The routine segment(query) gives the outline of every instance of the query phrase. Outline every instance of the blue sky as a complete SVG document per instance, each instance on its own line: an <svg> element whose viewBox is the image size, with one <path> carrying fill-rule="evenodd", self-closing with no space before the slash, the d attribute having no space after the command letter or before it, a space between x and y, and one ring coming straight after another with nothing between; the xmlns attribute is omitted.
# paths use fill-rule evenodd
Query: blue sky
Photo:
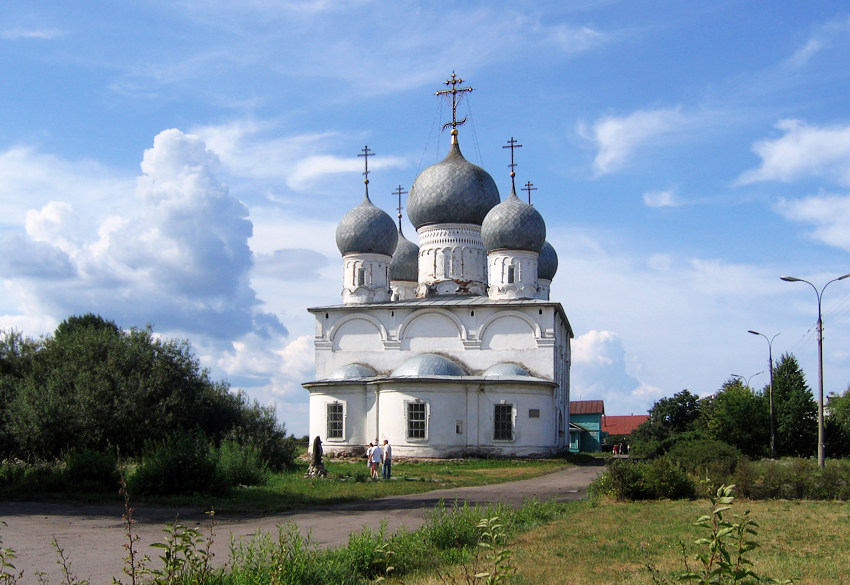
<svg viewBox="0 0 850 585"><path fill-rule="evenodd" d="M273 403L290 432L306 434L307 393L299 384L312 377L312 322L305 307L340 302L342 264L333 239L336 221L362 198L362 147L372 148L370 191L373 201L394 216L396 185L409 189L418 172L446 155L449 106L434 95L454 70L475 89L462 104L461 148L468 159L489 171L506 197L510 184L506 141L513 136L524 146L516 152L518 184L534 183L534 199L561 260L551 296L563 304L575 332L572 399L604 399L608 414L643 413L658 399L684 389L709 395L734 373L748 377L755 388L766 384L767 342L746 332L750 328L774 336L774 354L795 353L813 389L817 383L816 293L806 284L779 281L786 273L821 285L850 271L850 13L844 2L646 2L482 1L439 3L316 0L65 2L7 0L0 7L0 326L41 336L71 314L96 312L128 328L150 323L162 336L188 338L206 367L264 403ZM825 391L842 392L850 383L850 279L831 284L824 294Z"/></svg>

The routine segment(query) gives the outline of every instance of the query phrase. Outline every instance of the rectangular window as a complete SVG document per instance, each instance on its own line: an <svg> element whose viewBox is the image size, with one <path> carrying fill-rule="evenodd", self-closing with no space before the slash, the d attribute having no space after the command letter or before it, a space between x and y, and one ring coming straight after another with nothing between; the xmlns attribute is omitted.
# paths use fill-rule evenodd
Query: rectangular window
<svg viewBox="0 0 850 585"><path fill-rule="evenodd" d="M409 402L407 405L407 439L426 439L426 404L422 402Z"/></svg>
<svg viewBox="0 0 850 585"><path fill-rule="evenodd" d="M513 406L510 404L495 404L494 423L494 440L513 440Z"/></svg>
<svg viewBox="0 0 850 585"><path fill-rule="evenodd" d="M343 405L340 403L329 403L327 406L327 439L343 439Z"/></svg>
<svg viewBox="0 0 850 585"><path fill-rule="evenodd" d="M540 418L540 409L529 409L529 415L528 413L529 418Z"/></svg>

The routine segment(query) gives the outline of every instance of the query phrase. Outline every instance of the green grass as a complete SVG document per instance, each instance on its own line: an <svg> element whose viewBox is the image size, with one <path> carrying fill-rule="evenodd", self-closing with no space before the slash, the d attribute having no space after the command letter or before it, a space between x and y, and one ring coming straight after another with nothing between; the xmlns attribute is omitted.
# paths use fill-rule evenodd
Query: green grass
<svg viewBox="0 0 850 585"><path fill-rule="evenodd" d="M264 485L236 488L225 496L217 497L200 494L178 496L141 498L135 494L130 494L135 505L142 503L173 507L196 507L224 512L274 513L302 508L390 496L425 492L437 489L473 486L531 478L570 465L564 459L522 460L489 459L445 460L397 460L393 466L393 479L373 481L369 478L365 460L326 460L327 478L304 478L308 463L299 462L291 470L272 474ZM45 465L25 472L37 480L23 484L10 479L5 482L0 481L0 497L7 499L35 499L121 502L117 484L114 492L92 493L58 480L59 474L54 467Z"/></svg>

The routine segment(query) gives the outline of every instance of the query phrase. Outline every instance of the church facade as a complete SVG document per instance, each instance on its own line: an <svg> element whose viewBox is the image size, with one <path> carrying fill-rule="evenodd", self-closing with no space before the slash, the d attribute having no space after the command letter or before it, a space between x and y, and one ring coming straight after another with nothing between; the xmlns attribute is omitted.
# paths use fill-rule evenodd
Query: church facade
<svg viewBox="0 0 850 585"><path fill-rule="evenodd" d="M516 197L513 171L511 194L502 201L491 175L462 156L454 118L450 151L444 160L420 172L410 191L407 213L417 233L419 246L408 240L390 216L373 205L368 194L368 149L364 149L367 176L363 202L342 217L335 236L343 261L342 304L308 309L315 318L315 380L302 384L310 393L310 437L320 436L326 454L360 454L370 441L390 440L396 456L436 457L548 455L569 447L570 341L574 334L561 304L549 299L551 282L557 268L557 255L546 239L545 223L537 209ZM453 76L449 93L456 107L460 81Z"/></svg>

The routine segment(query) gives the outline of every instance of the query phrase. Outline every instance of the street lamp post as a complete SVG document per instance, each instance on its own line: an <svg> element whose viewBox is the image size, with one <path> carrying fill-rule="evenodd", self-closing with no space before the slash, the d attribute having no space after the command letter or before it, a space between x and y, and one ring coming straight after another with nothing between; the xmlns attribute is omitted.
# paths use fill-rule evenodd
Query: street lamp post
<svg viewBox="0 0 850 585"><path fill-rule="evenodd" d="M824 468L824 449L825 445L824 428L824 402L823 397L824 393L823 380L823 349L822 345L823 335L822 308L822 297L825 289L830 283L849 278L850 274L846 274L829 281L818 291L817 287L812 283L806 280L799 278L787 276L780 277L782 281L793 282L804 282L810 285L817 295L818 307L818 318L817 322L818 338L818 376L819 382L818 405L818 464L819 468Z"/></svg>
<svg viewBox="0 0 850 585"><path fill-rule="evenodd" d="M750 384L750 380L753 378L765 372L761 371L755 373L748 377L748 378L742 375L738 374L732 374L730 375L736 378L739 378L742 382L745 381L746 385L747 388L751 388Z"/></svg>
<svg viewBox="0 0 850 585"><path fill-rule="evenodd" d="M772 338L769 338L763 334L753 330L748 330L748 333L763 337L767 340L769 348L769 373L770 377L769 392L770 429L770 440L771 458L775 459L776 455L775 444L775 420L773 394L774 372L772 357L772 342L780 333L775 334Z"/></svg>

